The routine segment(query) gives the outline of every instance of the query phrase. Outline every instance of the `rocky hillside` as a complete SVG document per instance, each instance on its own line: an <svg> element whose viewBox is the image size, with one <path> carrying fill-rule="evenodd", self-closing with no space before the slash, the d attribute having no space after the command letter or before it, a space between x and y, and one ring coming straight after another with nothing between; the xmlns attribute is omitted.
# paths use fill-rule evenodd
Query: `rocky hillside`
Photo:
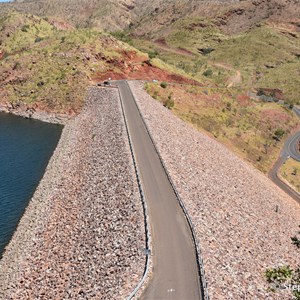
<svg viewBox="0 0 300 300"><path fill-rule="evenodd" d="M280 98L291 104L298 104L299 98L300 38L300 2L291 0L283 1L272 0L268 1L259 0L253 1L247 1L224 3L218 1L212 2L190 1L162 2L158 5L153 5L154 9L143 16L129 31L133 45L146 52L151 53L168 63L173 65L203 82L207 79L219 86L227 87L238 86L248 92L254 89L261 90L268 89L270 93L276 93L275 88L281 94Z"/></svg>
<svg viewBox="0 0 300 300"><path fill-rule="evenodd" d="M132 49L108 35L97 31L88 29L74 30L70 29L62 23L57 22L51 23L38 17L16 13L11 13L0 18L0 98L2 103L6 103L13 107L25 104L31 105L33 109L40 108L59 112L63 111L76 112L81 106L86 87L91 83L93 74L105 72L111 67L110 60Z"/></svg>
<svg viewBox="0 0 300 300"><path fill-rule="evenodd" d="M142 36L152 34L156 32L164 31L177 20L188 17L202 17L214 19L215 24L227 33L236 33L244 31L256 25L264 20L270 20L288 22L300 30L300 9L299 0L248 0L234 1L212 0L208 1L190 0L154 0L152 1L140 0L44 0L16 0L12 3L1 3L1 9L2 13L10 9L15 9L20 12L62 19L72 23L74 26L87 27L96 27L110 31L131 27L135 28L135 34Z"/></svg>
<svg viewBox="0 0 300 300"><path fill-rule="evenodd" d="M6 4L2 4L3 10L15 9L16 10L23 13L31 13L43 17L53 18L66 21L77 27L95 27L109 31L113 31L119 29L123 29L129 26L132 20L136 18L138 10L136 0L121 0L117 1L109 0L51 0L47 1L34 0L36 1L28 0L18 0L13 3ZM137 1L139 2L145 2L144 1Z"/></svg>
<svg viewBox="0 0 300 300"><path fill-rule="evenodd" d="M299 0L255 0L233 1L200 1L194 0L190 1L186 0L169 1L155 0L150 2L152 4L145 7L145 11L135 25L134 33L139 36L160 36L168 31L172 24L181 19L188 18L197 18L201 17L209 20L224 32L228 34L240 33L252 28L261 22L266 20L280 22L288 23L295 27L296 30L300 31L300 4Z"/></svg>
<svg viewBox="0 0 300 300"><path fill-rule="evenodd" d="M76 29L66 23L57 21L51 21L28 14L13 12L0 17L0 110L1 103L9 109L13 109L24 106L28 109L35 109L49 110L55 112L64 112L75 113L81 109L86 88L99 80L103 80L109 77L114 79L129 78L160 78L164 80L172 80L181 78L152 65L147 56L130 46L119 41L108 34L92 29Z"/></svg>

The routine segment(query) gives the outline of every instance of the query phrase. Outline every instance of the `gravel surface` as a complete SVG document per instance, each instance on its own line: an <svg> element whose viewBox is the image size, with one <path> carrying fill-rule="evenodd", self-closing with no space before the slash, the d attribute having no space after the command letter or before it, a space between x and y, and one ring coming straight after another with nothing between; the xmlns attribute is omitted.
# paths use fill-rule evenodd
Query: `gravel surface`
<svg viewBox="0 0 300 300"><path fill-rule="evenodd" d="M0 263L0 299L123 299L130 294L142 277L145 265L145 257L142 250L145 246L143 213L122 115L117 90L109 89L91 88L88 93L86 105L81 114L65 126L60 142L48 166L45 174L19 225L19 226Z"/></svg>
<svg viewBox="0 0 300 300"><path fill-rule="evenodd" d="M273 293L267 291L264 277L264 273L267 268L288 264L295 268L300 261L300 253L291 243L290 237L296 234L300 220L300 206L270 181L267 177L239 158L213 139L201 133L188 124L182 121L171 112L149 96L143 89L143 85L139 82L131 82L130 84L144 118L175 185L186 206L196 230L196 234L201 243L201 247L209 293L212 300L233 299L268 299L276 300L291 299L291 292L285 291Z"/></svg>

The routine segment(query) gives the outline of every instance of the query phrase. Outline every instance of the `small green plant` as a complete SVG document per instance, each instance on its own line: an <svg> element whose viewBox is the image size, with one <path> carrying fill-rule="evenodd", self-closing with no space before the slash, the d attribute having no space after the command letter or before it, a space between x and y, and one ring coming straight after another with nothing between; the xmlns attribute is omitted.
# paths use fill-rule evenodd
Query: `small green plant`
<svg viewBox="0 0 300 300"><path fill-rule="evenodd" d="M276 292L275 288L280 288L281 284L283 286L292 286L292 292L295 300L300 300L300 292L298 288L297 288L300 284L300 270L299 266L296 270L292 270L289 266L283 266L278 268L268 269L265 273L266 278L268 282L269 283L273 285L272 291Z"/></svg>
<svg viewBox="0 0 300 300"><path fill-rule="evenodd" d="M172 109L174 106L174 102L172 98L172 97L171 93L168 97L167 101L164 102L164 107L169 108L167 109Z"/></svg>
<svg viewBox="0 0 300 300"><path fill-rule="evenodd" d="M22 32L28 32L28 29L31 27L28 25L24 25L21 29Z"/></svg>
<svg viewBox="0 0 300 300"><path fill-rule="evenodd" d="M151 96L155 99L158 99L159 97L159 92L158 91L154 91L153 95Z"/></svg>
<svg viewBox="0 0 300 300"><path fill-rule="evenodd" d="M16 61L13 67L13 70L17 70L20 69L21 64L20 63L19 61Z"/></svg>
<svg viewBox="0 0 300 300"><path fill-rule="evenodd" d="M207 48L202 48L197 50L201 53L201 54L205 56L209 54L215 50L214 48L209 47Z"/></svg>
<svg viewBox="0 0 300 300"><path fill-rule="evenodd" d="M292 237L291 236L292 244L295 245L299 250L300 248L300 238L299 238L296 236ZM300 231L298 231L298 235L300 235ZM300 229L300 224L299 227Z"/></svg>
<svg viewBox="0 0 300 300"><path fill-rule="evenodd" d="M131 38L123 31L113 31L115 32L110 32L111 35L115 37L115 38L124 42L128 44L132 45L132 43L133 43Z"/></svg>
<svg viewBox="0 0 300 300"><path fill-rule="evenodd" d="M296 176L298 172L298 169L295 167L294 166L292 173L290 173L294 176Z"/></svg>
<svg viewBox="0 0 300 300"><path fill-rule="evenodd" d="M273 137L275 140L280 141L284 135L285 134L285 130L281 128L278 128L274 133Z"/></svg>
<svg viewBox="0 0 300 300"><path fill-rule="evenodd" d="M288 279L292 277L293 272L290 266L283 266L281 267L273 268L271 269L267 269L265 273L266 278L269 283L278 284L280 284L286 282L287 280Z"/></svg>
<svg viewBox="0 0 300 300"><path fill-rule="evenodd" d="M211 69L207 69L207 70L203 72L203 74L205 77L209 77L213 75L213 71Z"/></svg>
<svg viewBox="0 0 300 300"><path fill-rule="evenodd" d="M152 59L156 58L158 54L159 53L155 50L153 51L149 51L148 54L149 58Z"/></svg>
<svg viewBox="0 0 300 300"><path fill-rule="evenodd" d="M36 37L35 42L36 43L40 42L44 39L40 37Z"/></svg>
<svg viewBox="0 0 300 300"><path fill-rule="evenodd" d="M280 285L285 286L291 286L292 288L292 292L295 300L300 300L300 291L298 287L300 286L300 268L299 266L294 270L289 267L291 266L281 266L283 267L279 267L266 270L265 275L266 279L268 283L273 284L273 291L275 291L275 288L280 288ZM292 237L291 236L292 244L294 244L299 250L300 248L300 239L296 236ZM300 235L300 231L298 231L299 236ZM300 224L299 227L300 229Z"/></svg>
<svg viewBox="0 0 300 300"><path fill-rule="evenodd" d="M300 249L300 239L298 237L294 236L295 237L291 237L292 243L294 245L298 248Z"/></svg>
<svg viewBox="0 0 300 300"><path fill-rule="evenodd" d="M231 111L232 106L231 102L227 102L226 105L226 109L229 111Z"/></svg>
<svg viewBox="0 0 300 300"><path fill-rule="evenodd" d="M167 87L167 83L165 82L161 82L160 86L165 89Z"/></svg>

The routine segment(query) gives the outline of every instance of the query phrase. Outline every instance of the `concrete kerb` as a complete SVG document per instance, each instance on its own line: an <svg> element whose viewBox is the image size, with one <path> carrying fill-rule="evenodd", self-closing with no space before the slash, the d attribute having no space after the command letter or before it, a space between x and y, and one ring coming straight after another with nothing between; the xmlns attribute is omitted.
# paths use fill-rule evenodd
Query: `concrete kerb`
<svg viewBox="0 0 300 300"><path fill-rule="evenodd" d="M139 283L133 291L127 298L127 300L130 300L134 298L137 294L145 282L149 272L150 264L151 242L151 235L149 229L149 220L148 209L147 204L145 200L145 196L142 188L140 176L135 157L134 148L133 150L132 142L125 113L123 103L123 101L119 88L114 86L113 88L117 88L118 90L121 106L124 121L127 135L129 143L131 155L132 156L134 168L139 190L140 195L142 203L144 216L144 222L146 238L146 247L145 252L146 250L145 256L146 260L145 263L145 267L144 271L143 276ZM150 249L150 253L148 252Z"/></svg>
<svg viewBox="0 0 300 300"><path fill-rule="evenodd" d="M181 198L167 169L163 160L158 150L158 148L151 135L148 127L144 119L139 107L137 103L130 87L127 81L126 82L126 83L129 87L131 93L134 99L140 115L142 119L146 129L154 146L155 149L169 180L175 193L181 207L182 207L183 211L191 229L194 245L196 250L197 262L198 272L202 288L201 291L203 299L208 300L209 300L209 296L208 289L206 281L205 276L204 264L201 252L200 243L201 242L197 239L195 231L194 226L189 215L185 206L182 199Z"/></svg>

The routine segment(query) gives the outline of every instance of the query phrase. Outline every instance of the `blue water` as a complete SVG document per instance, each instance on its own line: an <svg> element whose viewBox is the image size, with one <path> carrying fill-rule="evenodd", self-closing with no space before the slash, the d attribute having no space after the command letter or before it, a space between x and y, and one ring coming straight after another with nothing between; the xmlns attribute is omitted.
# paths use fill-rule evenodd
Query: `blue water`
<svg viewBox="0 0 300 300"><path fill-rule="evenodd" d="M26 119L2 113L0 113L0 259L5 246L9 241L23 213L39 182L42 177L49 160L59 140L62 130L62 126L44 123L39 121Z"/></svg>

